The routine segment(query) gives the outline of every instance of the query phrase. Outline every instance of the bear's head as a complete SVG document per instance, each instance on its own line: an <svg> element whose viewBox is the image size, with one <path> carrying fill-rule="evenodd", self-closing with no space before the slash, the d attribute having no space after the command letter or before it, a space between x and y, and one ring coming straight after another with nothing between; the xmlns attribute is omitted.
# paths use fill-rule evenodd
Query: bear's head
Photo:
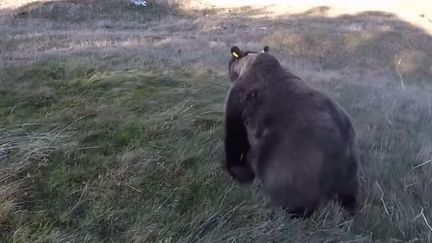
<svg viewBox="0 0 432 243"><path fill-rule="evenodd" d="M229 64L228 71L231 82L234 82L240 75L240 73L253 63L257 56L258 55L262 53L267 53L269 52L269 48L268 46L264 46L263 50L259 52L253 51L244 51L240 50L238 46L232 46L230 51L231 57Z"/></svg>

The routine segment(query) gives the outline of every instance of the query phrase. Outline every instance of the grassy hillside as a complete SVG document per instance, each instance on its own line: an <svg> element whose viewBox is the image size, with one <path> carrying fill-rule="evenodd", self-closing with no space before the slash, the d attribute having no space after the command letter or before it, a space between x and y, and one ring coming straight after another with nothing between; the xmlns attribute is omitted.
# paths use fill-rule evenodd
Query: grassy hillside
<svg viewBox="0 0 432 243"><path fill-rule="evenodd" d="M0 242L426 242L431 240L432 228L432 94L432 37L423 30L386 13L372 12L328 18L315 8L307 12L271 18L259 11L247 8L235 9L228 13L225 9L194 12L170 8L167 4L141 8L131 6L125 1L70 1L32 3L16 9L0 9ZM249 49L258 49L267 44L283 64L310 84L329 94L341 103L352 116L359 138L361 152L362 210L354 217L345 216L336 204L329 203L307 220L287 218L282 212L271 219L258 182L251 187L239 187L221 170L224 102L229 85L226 73L229 46L234 44Z"/></svg>

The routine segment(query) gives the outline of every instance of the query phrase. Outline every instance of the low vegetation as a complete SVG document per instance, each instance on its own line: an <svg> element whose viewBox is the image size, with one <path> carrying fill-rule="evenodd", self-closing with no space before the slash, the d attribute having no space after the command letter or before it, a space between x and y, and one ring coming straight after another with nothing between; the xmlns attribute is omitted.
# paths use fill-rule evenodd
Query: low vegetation
<svg viewBox="0 0 432 243"><path fill-rule="evenodd" d="M34 3L15 9L3 9L0 28L0 199L0 242L328 242L428 242L432 234L432 122L431 69L432 37L420 29L389 14L371 13L333 18L304 14L292 15L276 19L252 17L260 12L245 8L227 14L223 10L188 13L162 5L140 8L129 5L124 1L60 1ZM266 43L282 63L313 86L326 92L339 101L351 115L358 132L361 152L362 208L353 218L343 214L337 204L326 205L308 220L290 219L281 212L270 218L259 183L243 188L232 182L221 169L224 101L229 86L226 70L229 46L234 43L247 49L260 49Z"/></svg>

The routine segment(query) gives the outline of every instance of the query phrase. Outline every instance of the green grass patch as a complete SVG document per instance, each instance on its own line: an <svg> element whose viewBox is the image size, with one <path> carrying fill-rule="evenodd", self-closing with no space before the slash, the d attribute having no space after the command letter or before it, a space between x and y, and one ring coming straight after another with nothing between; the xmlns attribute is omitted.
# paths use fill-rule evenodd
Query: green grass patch
<svg viewBox="0 0 432 243"><path fill-rule="evenodd" d="M416 217L422 208L425 213L430 211L430 172L411 168L422 161L417 155L422 139L406 143L406 139L418 133L426 134L432 130L425 117L428 111L411 102L394 108L385 119L367 106L350 106L370 90L347 86L342 87L341 103L351 112L359 130L362 162L362 180L364 187L363 209L353 219L343 215L336 204L328 204L307 221L290 219L282 213L270 217L258 184L243 189L230 181L221 168L223 153L223 106L229 83L226 77L210 70L201 70L185 67L173 68L169 71L153 68L138 70L112 70L108 68L87 68L88 65L57 60L49 62L38 63L28 68L8 68L5 72L10 81L0 88L0 123L4 128L0 142L12 145L7 150L9 158L0 161L0 241L5 242L53 242L64 241L121 242L125 241L148 242L262 242L266 241L329 242L351 241L358 242L421 239L427 239L429 232L422 218ZM407 123L401 113L409 114L419 126L400 130L399 126ZM394 122L388 125L387 117Z"/></svg>

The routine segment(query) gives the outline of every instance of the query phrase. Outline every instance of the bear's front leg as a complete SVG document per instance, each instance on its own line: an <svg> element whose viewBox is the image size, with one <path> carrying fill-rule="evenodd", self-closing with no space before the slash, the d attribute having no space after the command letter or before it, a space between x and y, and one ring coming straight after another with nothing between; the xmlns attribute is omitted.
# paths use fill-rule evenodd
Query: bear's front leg
<svg viewBox="0 0 432 243"><path fill-rule="evenodd" d="M243 155L242 153L241 159L241 163L233 165L232 164L229 168L228 166L228 171L233 178L240 183L252 183L255 177L255 175L252 169L246 160L247 156Z"/></svg>

